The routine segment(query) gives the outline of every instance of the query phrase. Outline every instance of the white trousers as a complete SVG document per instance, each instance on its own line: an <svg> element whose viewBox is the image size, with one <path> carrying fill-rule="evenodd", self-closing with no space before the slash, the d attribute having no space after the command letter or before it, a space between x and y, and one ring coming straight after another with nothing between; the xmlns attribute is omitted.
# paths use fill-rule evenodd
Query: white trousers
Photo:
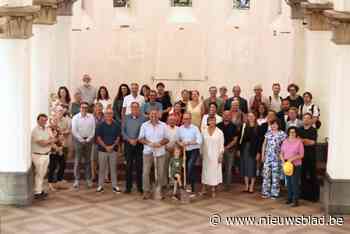
<svg viewBox="0 0 350 234"><path fill-rule="evenodd" d="M49 155L42 155L32 154L32 161L34 165L34 192L35 194L39 194L44 191L43 190L44 179L46 175L48 169L49 159Z"/></svg>

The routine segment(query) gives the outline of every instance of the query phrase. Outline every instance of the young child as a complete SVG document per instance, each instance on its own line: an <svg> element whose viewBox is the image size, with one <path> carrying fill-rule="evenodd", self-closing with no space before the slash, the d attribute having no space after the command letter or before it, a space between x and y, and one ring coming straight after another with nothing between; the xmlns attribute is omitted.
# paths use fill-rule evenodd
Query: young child
<svg viewBox="0 0 350 234"><path fill-rule="evenodd" d="M173 156L170 161L169 165L170 171L169 175L171 176L169 177L174 179L174 186L173 195L173 199L178 200L179 200L177 196L178 188L182 188L182 178L181 174L183 166L183 161L181 157L182 151L178 146L175 146Z"/></svg>

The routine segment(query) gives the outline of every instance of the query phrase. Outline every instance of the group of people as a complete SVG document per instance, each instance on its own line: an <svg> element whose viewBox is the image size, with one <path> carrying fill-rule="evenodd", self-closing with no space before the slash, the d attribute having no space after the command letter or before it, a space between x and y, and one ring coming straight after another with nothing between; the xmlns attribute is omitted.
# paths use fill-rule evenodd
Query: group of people
<svg viewBox="0 0 350 234"><path fill-rule="evenodd" d="M233 97L228 96L226 87L217 88L213 86L209 88L209 98L203 99L197 90L182 90L180 100L173 103L169 92L163 83L158 83L154 90L145 84L141 87L136 83L120 85L117 96L112 100L106 87L102 86L97 90L91 83L91 77L84 74L83 83L74 94L74 100L71 101L69 90L65 87L59 87L57 98L51 105L49 115L39 114L37 119L38 124L32 133L32 154L35 176L35 198L42 198L47 196L42 184L48 169L49 188L53 190L61 188L67 183L64 179L65 164L68 157L74 157L74 179L73 188L78 190L80 186L80 166L83 166L87 188L93 188L93 181L97 182L97 192L103 192L105 182L111 179L113 192L120 193L117 181L117 155L124 154L126 164L126 180L124 192L131 194L135 177L137 190L146 199L150 199L155 188L162 198L169 184L174 185L173 196L175 200L179 198L177 188L181 188L192 196L205 195L209 187L212 198L216 196L217 186L223 182L225 190L230 190L233 173L238 171L244 180L244 192L254 193L256 179L262 177L261 193L263 198L276 199L280 194L280 184L286 184L288 191L287 203L297 207L299 197L314 201L318 200L318 186L316 172L316 153L317 129L321 127L319 107L313 103L311 92L305 92L301 97L298 93L300 88L295 84L290 84L287 89L289 94L285 99L280 96L281 88L279 83L272 84L272 95L264 96L262 87L258 84L254 88L254 95L247 100L241 96L241 89L238 85L233 87ZM286 162L293 164L293 175L284 175L283 167ZM201 177L197 172L196 167L197 163L202 164ZM200 192L196 187L200 177L202 185Z"/></svg>

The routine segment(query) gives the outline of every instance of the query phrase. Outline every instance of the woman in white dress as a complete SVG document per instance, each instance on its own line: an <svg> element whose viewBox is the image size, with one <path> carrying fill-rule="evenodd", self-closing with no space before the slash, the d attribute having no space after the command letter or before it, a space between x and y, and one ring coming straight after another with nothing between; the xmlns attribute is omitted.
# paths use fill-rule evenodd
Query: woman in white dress
<svg viewBox="0 0 350 234"><path fill-rule="evenodd" d="M222 122L222 117L217 114L217 112L216 112L218 107L216 103L210 103L209 106L209 113L204 115L202 119L201 126L200 130L201 130L202 134L206 129L207 131L208 125L208 120L210 117L214 117L216 121L216 125L217 124L221 122Z"/></svg>
<svg viewBox="0 0 350 234"><path fill-rule="evenodd" d="M206 186L211 186L212 196L214 199L216 196L216 186L222 183L222 161L224 150L224 137L223 133L220 129L216 127L216 121L215 117L208 117L208 126L203 133L204 144L203 151L202 178L202 194L205 194L206 190Z"/></svg>

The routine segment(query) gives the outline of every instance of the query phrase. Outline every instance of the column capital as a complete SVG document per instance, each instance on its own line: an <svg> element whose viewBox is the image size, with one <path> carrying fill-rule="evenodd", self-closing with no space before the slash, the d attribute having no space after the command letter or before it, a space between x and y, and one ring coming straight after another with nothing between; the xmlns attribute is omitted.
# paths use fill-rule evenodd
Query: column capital
<svg viewBox="0 0 350 234"><path fill-rule="evenodd" d="M291 7L291 18L294 19L303 19L304 17L304 13L302 7L301 9L301 4L302 2L306 2L308 0L286 0L287 4Z"/></svg>
<svg viewBox="0 0 350 234"><path fill-rule="evenodd" d="M326 9L327 10L333 9L333 3L327 2L329 3L316 3L304 2L300 5L304 10L304 14L307 21L307 28L311 31L328 31L332 30L327 19L324 15L323 13Z"/></svg>
<svg viewBox="0 0 350 234"><path fill-rule="evenodd" d="M340 45L350 45L350 12L343 12L332 10L325 10L323 14L328 18L333 34L332 40L335 44Z"/></svg>
<svg viewBox="0 0 350 234"><path fill-rule="evenodd" d="M73 16L73 7L74 3L78 0L57 0L58 4L58 8L57 13L58 16Z"/></svg>
<svg viewBox="0 0 350 234"><path fill-rule="evenodd" d="M33 5L41 6L40 7L40 11L38 17L35 19L34 24L52 25L57 23L57 0L33 0Z"/></svg>
<svg viewBox="0 0 350 234"><path fill-rule="evenodd" d="M32 30L32 26L35 18L40 10L40 6L32 6L14 7L0 6L0 38L5 39L27 39L33 36Z"/></svg>

